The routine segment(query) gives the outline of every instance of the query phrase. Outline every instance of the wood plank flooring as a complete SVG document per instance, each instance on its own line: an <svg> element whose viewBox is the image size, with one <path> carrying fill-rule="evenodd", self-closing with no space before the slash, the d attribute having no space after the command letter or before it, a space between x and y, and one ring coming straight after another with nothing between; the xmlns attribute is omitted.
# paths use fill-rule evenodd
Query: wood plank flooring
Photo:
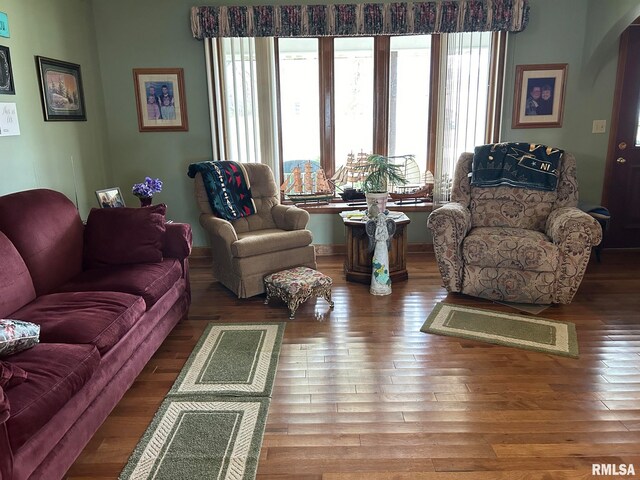
<svg viewBox="0 0 640 480"><path fill-rule="evenodd" d="M213 281L207 267L192 268L193 303L188 318L176 327L69 471L67 479L116 479L208 322L287 321L287 325L258 470L258 480L408 480L499 480L590 479L592 463L633 463L640 479L640 275L640 252L604 252L601 264L593 262L572 305L551 307L538 316L576 323L580 352L578 360L418 332L420 327L437 301L513 311L484 300L445 293L432 253L410 254L408 259L409 281L394 284L392 296L372 297L366 285L345 282L341 256L319 257L319 269L334 278L334 311L321 298L301 305L294 321L288 321L286 306L276 301L265 307L262 296L242 301Z"/></svg>

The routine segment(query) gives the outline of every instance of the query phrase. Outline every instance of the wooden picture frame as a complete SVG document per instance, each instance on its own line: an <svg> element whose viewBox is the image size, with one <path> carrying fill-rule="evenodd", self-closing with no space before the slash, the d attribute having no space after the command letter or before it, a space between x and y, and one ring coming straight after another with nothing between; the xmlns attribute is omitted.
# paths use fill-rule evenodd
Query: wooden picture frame
<svg viewBox="0 0 640 480"><path fill-rule="evenodd" d="M113 187L105 189L95 191L96 195L100 208L117 208L126 206L125 202L119 187Z"/></svg>
<svg viewBox="0 0 640 480"><path fill-rule="evenodd" d="M516 69L515 90L513 104L513 111L512 128L558 128L562 126L568 64L540 64L538 65L518 65Z"/></svg>
<svg viewBox="0 0 640 480"><path fill-rule="evenodd" d="M4 46L0 46L0 95L15 95L15 87L12 70L10 52L9 47Z"/></svg>
<svg viewBox="0 0 640 480"><path fill-rule="evenodd" d="M183 68L145 68L133 70L135 93L139 130L141 132L166 131L188 131L188 122L184 82Z"/></svg>
<svg viewBox="0 0 640 480"><path fill-rule="evenodd" d="M80 65L44 57L36 56L36 60L43 111L45 121L86 121L86 114Z"/></svg>

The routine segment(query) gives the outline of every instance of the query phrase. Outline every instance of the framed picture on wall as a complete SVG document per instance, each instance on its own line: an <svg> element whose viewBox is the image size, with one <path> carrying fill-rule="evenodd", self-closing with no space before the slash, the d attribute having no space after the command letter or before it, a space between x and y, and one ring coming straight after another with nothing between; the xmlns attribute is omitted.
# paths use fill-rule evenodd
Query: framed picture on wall
<svg viewBox="0 0 640 480"><path fill-rule="evenodd" d="M118 186L110 188L99 190L96 191L96 196L99 204L101 208L113 208L124 207L126 206L121 192Z"/></svg>
<svg viewBox="0 0 640 480"><path fill-rule="evenodd" d="M8 47L4 46L0 46L0 95L11 95L15 94L15 89L12 70L11 64L10 51Z"/></svg>
<svg viewBox="0 0 640 480"><path fill-rule="evenodd" d="M516 74L512 128L553 128L562 126L567 72L567 64L542 64L538 65L517 65Z"/></svg>
<svg viewBox="0 0 640 480"><path fill-rule="evenodd" d="M139 131L143 132L162 131L188 131L186 100L184 89L184 77L182 68L146 68L133 70L136 103L138 117Z"/></svg>
<svg viewBox="0 0 640 480"><path fill-rule="evenodd" d="M40 91L45 121L86 121L86 115L80 65L44 57L35 56L36 66L38 71Z"/></svg>

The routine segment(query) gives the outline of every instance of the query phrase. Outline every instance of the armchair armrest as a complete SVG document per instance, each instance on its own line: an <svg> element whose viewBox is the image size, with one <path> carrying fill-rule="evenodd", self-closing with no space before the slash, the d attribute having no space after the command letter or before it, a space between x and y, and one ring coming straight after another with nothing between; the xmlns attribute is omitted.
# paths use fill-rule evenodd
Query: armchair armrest
<svg viewBox="0 0 640 480"><path fill-rule="evenodd" d="M167 223L165 225L166 229L163 241L163 256L183 260L187 258L191 253L192 241L192 230L190 224L180 223Z"/></svg>
<svg viewBox="0 0 640 480"><path fill-rule="evenodd" d="M229 221L219 218L209 214L200 214L200 225L213 237L215 237L223 241L228 247L230 250L230 245L234 242L238 240L236 232L232 225Z"/></svg>
<svg viewBox="0 0 640 480"><path fill-rule="evenodd" d="M462 242L471 227L471 214L468 208L457 202L450 202L433 211L428 218L427 225L432 232L434 249L440 272L446 289L450 292L460 292L462 288L463 272L463 264L461 250Z"/></svg>
<svg viewBox="0 0 640 480"><path fill-rule="evenodd" d="M471 228L471 214L468 208L457 202L450 202L434 210L429 216L427 222L428 227L432 230L433 234L442 233L442 231L450 226L454 228L452 232L454 235L453 239L457 245L461 244L463 239Z"/></svg>
<svg viewBox="0 0 640 480"><path fill-rule="evenodd" d="M555 303L568 304L573 298L585 273L591 252L591 247L598 245L602 239L602 229L596 220L588 214L574 207L561 207L551 212L547 220L545 229L547 235L559 249L559 265L555 285Z"/></svg>
<svg viewBox="0 0 640 480"><path fill-rule="evenodd" d="M563 207L552 211L547 220L545 229L546 233L551 239L553 243L558 245L566 243L571 236L576 237L571 234L578 234L578 238L590 247L598 245L602 239L602 229L596 220L591 216L575 207Z"/></svg>
<svg viewBox="0 0 640 480"><path fill-rule="evenodd" d="M308 223L310 216L308 212L298 207L278 204L272 207L271 213L277 227L284 230L301 230L305 229Z"/></svg>

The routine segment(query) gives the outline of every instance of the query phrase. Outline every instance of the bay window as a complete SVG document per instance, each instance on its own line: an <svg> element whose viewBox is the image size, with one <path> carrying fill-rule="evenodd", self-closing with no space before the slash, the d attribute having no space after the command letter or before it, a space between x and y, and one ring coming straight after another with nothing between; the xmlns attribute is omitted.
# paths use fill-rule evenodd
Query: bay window
<svg viewBox="0 0 640 480"><path fill-rule="evenodd" d="M329 178L346 162L348 155L377 153L391 156L412 155L420 168L422 180L428 169L436 176L436 195L444 201L457 158L463 151L473 151L474 146L497 140L497 129L502 93L504 34L483 32L429 35L354 37L278 38L259 56L251 45L252 39L217 39L218 54L213 56L221 73L212 83L217 92L223 114L211 115L217 122L217 136L222 139L217 158L270 163L282 182L299 163L309 161L324 169ZM273 130L264 136L261 118L266 117ZM265 90L271 92L269 99L260 100ZM266 69L267 73L259 79L255 72ZM265 141L274 148L264 148Z"/></svg>

